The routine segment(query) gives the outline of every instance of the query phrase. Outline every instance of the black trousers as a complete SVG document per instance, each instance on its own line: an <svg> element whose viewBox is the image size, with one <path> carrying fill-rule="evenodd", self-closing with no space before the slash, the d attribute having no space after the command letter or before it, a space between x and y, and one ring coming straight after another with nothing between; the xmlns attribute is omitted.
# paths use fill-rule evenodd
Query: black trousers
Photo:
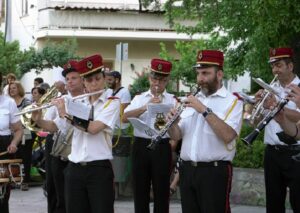
<svg viewBox="0 0 300 213"><path fill-rule="evenodd" d="M32 153L32 148L34 140L34 138L31 139L27 140L26 139L25 144L23 144L19 145L17 154L17 158L21 158L24 166L24 178L23 182L25 183L29 183L30 181L30 171L31 167Z"/></svg>
<svg viewBox="0 0 300 213"><path fill-rule="evenodd" d="M11 189L9 184L8 184L5 186L2 184L0 185L3 187L6 187L6 192L3 199L0 199L0 213L9 213L9 203L10 193ZM7 147L8 147L11 141L12 137L10 136L0 136L0 152L2 152L7 151ZM5 154L7 155L0 156L0 160L8 159L12 159L16 157L15 156L14 154Z"/></svg>
<svg viewBox="0 0 300 213"><path fill-rule="evenodd" d="M294 161L291 157L299 153L299 151L286 149L281 146L276 147L268 145L265 150L264 165L265 178L266 196L266 203L267 213L285 213L285 203L287 191L287 187L289 188L290 202L294 213L300 213L300 162Z"/></svg>
<svg viewBox="0 0 300 213"><path fill-rule="evenodd" d="M171 166L171 148L169 143L169 139L163 139L162 143L157 146L155 150L150 150L146 148L150 141L149 139L135 137L132 153L132 163L133 185L134 199L135 213L149 213L150 211L149 207L150 197L150 188L152 183L154 199L154 213L169 213L170 182Z"/></svg>
<svg viewBox="0 0 300 213"><path fill-rule="evenodd" d="M64 178L64 170L66 167L68 163L67 161L63 161L56 157L54 157L50 154L52 149L53 144L53 140L52 139L53 135L48 135L46 139L46 145L45 149L46 161L45 168L46 166L46 183L47 195L48 209L48 213L65 213L66 211L65 204L64 183L65 183Z"/></svg>
<svg viewBox="0 0 300 213"><path fill-rule="evenodd" d="M231 212L229 200L229 195L231 190L232 174L232 167L231 163L226 161L204 162L199 162L195 165L188 161L182 161L179 169L180 181L180 187L182 210L183 213L227 213Z"/></svg>
<svg viewBox="0 0 300 213"><path fill-rule="evenodd" d="M114 177L111 164L109 160L104 160L100 161L96 161L90 162L86 165L77 164L70 162L67 167L65 171L65 182L66 208L68 213L114 213L114 206L113 208L114 201L114 190L113 181Z"/></svg>

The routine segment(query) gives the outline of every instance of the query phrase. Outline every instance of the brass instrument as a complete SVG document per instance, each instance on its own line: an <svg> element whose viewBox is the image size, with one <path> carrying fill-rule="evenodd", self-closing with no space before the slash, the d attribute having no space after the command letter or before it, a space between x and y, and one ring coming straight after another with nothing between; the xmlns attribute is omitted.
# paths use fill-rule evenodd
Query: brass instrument
<svg viewBox="0 0 300 213"><path fill-rule="evenodd" d="M164 127L166 123L165 121L165 117L163 113L157 113L156 116L154 124L154 128L159 131ZM162 96L161 98L162 95L158 93L158 88L156 85L155 90L156 90L155 94L155 97L160 98L158 99L162 100Z"/></svg>
<svg viewBox="0 0 300 213"><path fill-rule="evenodd" d="M268 97L271 93L271 91L266 89L265 88L262 94L262 99L255 104L253 108L253 110L249 120L251 124L254 124L257 119L261 116L264 115L265 111L264 107L264 103ZM279 75L276 74L270 84L270 86L274 85L274 83L277 79L277 76ZM260 79L253 79L254 81L260 85Z"/></svg>
<svg viewBox="0 0 300 213"><path fill-rule="evenodd" d="M259 134L265 127L280 111L289 101L287 98L280 98L279 102L277 103L276 107L268 112L264 118L260 121L255 129L248 135L244 138L242 138L242 141L247 145L252 145L256 138ZM298 159L298 156L295 156L295 159ZM300 83L299 82L298 87L300 87ZM269 89L268 91L270 92ZM300 161L300 158L299 159Z"/></svg>
<svg viewBox="0 0 300 213"><path fill-rule="evenodd" d="M167 122L159 132L159 133L151 138L151 142L147 147L148 149L153 150L156 148L156 147L173 124L179 117L186 107L185 104L181 103L176 108L176 112L172 118ZM199 87L197 87L196 90L192 95L194 96L202 89Z"/></svg>
<svg viewBox="0 0 300 213"><path fill-rule="evenodd" d="M36 123L32 121L31 117L32 115L31 111L35 111L36 105L42 105L49 104L49 103L52 99L57 97L59 92L55 86L52 86L48 91L47 93L42 96L36 104L32 104L24 108L21 113L14 114L16 115L14 116L21 115L22 115L20 119L25 128L26 128L31 131L41 131L42 129L36 125ZM42 114L44 115L45 114L45 110L43 110ZM46 108L42 108L44 109Z"/></svg>

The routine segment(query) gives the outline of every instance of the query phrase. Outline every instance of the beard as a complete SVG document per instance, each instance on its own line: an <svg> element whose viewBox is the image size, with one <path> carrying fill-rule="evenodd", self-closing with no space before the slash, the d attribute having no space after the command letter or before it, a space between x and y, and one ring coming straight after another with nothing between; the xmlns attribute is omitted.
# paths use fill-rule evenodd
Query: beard
<svg viewBox="0 0 300 213"><path fill-rule="evenodd" d="M200 84L201 89L202 93L206 96L208 96L215 93L218 89L218 80L216 75L215 78L205 83Z"/></svg>

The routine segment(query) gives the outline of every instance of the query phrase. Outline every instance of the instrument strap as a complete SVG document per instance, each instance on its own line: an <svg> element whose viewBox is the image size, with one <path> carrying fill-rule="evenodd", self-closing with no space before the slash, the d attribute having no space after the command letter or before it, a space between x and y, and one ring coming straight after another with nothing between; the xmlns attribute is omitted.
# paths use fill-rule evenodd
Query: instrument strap
<svg viewBox="0 0 300 213"><path fill-rule="evenodd" d="M224 119L224 123L225 122L233 110L237 103L238 99L239 98L236 98L228 111ZM226 148L227 151L233 151L235 149L236 145L236 144L231 148L228 147L228 144L224 144Z"/></svg>

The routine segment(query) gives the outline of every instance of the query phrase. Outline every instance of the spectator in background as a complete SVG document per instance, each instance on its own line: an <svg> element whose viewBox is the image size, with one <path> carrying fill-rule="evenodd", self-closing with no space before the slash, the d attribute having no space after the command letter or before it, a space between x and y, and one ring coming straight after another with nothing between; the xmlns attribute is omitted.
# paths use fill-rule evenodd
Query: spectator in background
<svg viewBox="0 0 300 213"><path fill-rule="evenodd" d="M44 82L43 78L39 77L38 77L34 79L34 87L36 87L43 83Z"/></svg>
<svg viewBox="0 0 300 213"><path fill-rule="evenodd" d="M44 82L40 84L39 87L44 89L46 92L50 89L50 85L47 83Z"/></svg>
<svg viewBox="0 0 300 213"><path fill-rule="evenodd" d="M114 131L113 144L113 157L112 164L115 177L114 176L115 187L116 192L115 194L117 198L119 189L119 183L126 182L126 174L127 174L126 170L128 167L127 162L128 164L130 141L131 137L126 137L127 133L126 131L129 126L129 123L122 123L120 118L123 116L124 109L130 104L131 100L131 96L128 90L121 85L121 74L117 71L109 71L105 72L105 76L106 84L109 89L107 90L108 96L114 96L119 98L121 103L120 115L118 121L117 119L116 125ZM128 156L127 152L128 150Z"/></svg>
<svg viewBox="0 0 300 213"><path fill-rule="evenodd" d="M0 90L0 116L1 120L0 125L0 153L7 152L5 151L9 152L0 156L0 160L8 159L12 159L15 157L14 154L17 150L18 145L21 140L23 133L22 124L21 124L19 116L14 116L14 114L19 112L17 108L16 103L10 98L2 94L1 89ZM2 186L1 189L1 193L3 189L3 197L0 201L0 213L9 213L9 204L10 190L11 188L9 183ZM2 83L2 75L0 71L0 86Z"/></svg>
<svg viewBox="0 0 300 213"><path fill-rule="evenodd" d="M31 133L28 129L24 128L23 128L24 133L23 135L21 144L17 153L17 155L21 157L23 161L24 166L24 170L25 176L23 182L21 186L21 190L26 191L28 190L28 184L30 181L30 170L31 166L32 148L33 142ZM22 85L19 81L13 81L15 82L9 84L9 96L13 98L15 100L17 107L20 111L26 107L27 106L31 104L31 101L25 97L25 93L24 89Z"/></svg>
<svg viewBox="0 0 300 213"><path fill-rule="evenodd" d="M40 87L34 87L34 89L33 87L31 91L32 97L32 101L33 103L37 103L42 96L46 93L46 90Z"/></svg>
<svg viewBox="0 0 300 213"><path fill-rule="evenodd" d="M3 89L3 94L5 95L9 95L9 84L15 81L16 79L16 78L15 74L11 73L9 73L8 75L7 73L6 80L6 85Z"/></svg>
<svg viewBox="0 0 300 213"><path fill-rule="evenodd" d="M60 93L62 95L67 94L67 91L65 83L62 81L56 81L54 84L54 85Z"/></svg>

